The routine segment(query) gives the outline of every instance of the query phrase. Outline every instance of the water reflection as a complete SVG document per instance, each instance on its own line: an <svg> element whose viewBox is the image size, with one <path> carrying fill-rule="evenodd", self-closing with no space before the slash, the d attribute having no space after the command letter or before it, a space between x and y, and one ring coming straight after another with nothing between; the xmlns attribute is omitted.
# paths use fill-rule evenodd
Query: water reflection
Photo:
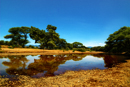
<svg viewBox="0 0 130 87"><path fill-rule="evenodd" d="M121 62L125 62L125 59L129 58L124 56L110 55L96 55L78 54L64 54L60 55L47 55L33 56L35 61L28 64L26 64L30 61L31 57L29 60L28 56L20 55L22 56L0 56L0 60L5 59L2 62L3 65L9 67L5 69L6 73L10 75L27 75L33 77L51 76L55 76L56 75L61 74L67 70L72 70L83 69L81 70L91 69L95 67L101 69L110 68L115 65ZM5 60L6 57L9 60ZM99 60L105 60L103 61L97 61ZM3 71L1 70L0 70L1 73ZM37 57L39 58L34 58ZM94 64L89 64L92 63ZM91 63L90 61L91 59Z"/></svg>

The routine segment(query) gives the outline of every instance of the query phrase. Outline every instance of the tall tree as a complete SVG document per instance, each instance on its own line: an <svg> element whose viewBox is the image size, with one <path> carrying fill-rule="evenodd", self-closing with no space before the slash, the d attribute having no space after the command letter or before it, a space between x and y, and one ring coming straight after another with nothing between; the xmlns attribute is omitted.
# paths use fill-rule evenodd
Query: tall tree
<svg viewBox="0 0 130 87"><path fill-rule="evenodd" d="M105 50L109 52L119 52L117 53L124 52L130 52L130 27L127 27L125 26L121 28L117 31L112 34L108 35L110 36L108 37L106 42L104 43L106 43Z"/></svg>
<svg viewBox="0 0 130 87"><path fill-rule="evenodd" d="M67 41L64 39L60 39L59 38L57 47L60 49L66 49L67 47Z"/></svg>
<svg viewBox="0 0 130 87"><path fill-rule="evenodd" d="M73 42L73 48L80 48L84 45L82 43L78 42Z"/></svg>
<svg viewBox="0 0 130 87"><path fill-rule="evenodd" d="M10 28L8 32L12 33L3 37L7 39L11 39L11 41L10 41L12 44L24 47L26 43L27 44L29 41L27 39L27 34L29 33L30 29L31 28L25 27L12 27L14 28Z"/></svg>
<svg viewBox="0 0 130 87"><path fill-rule="evenodd" d="M41 47L42 48L46 46L47 41L46 37L46 33L45 30L41 30L38 28L31 26L30 34L29 34L32 39L35 40L35 43L39 43Z"/></svg>

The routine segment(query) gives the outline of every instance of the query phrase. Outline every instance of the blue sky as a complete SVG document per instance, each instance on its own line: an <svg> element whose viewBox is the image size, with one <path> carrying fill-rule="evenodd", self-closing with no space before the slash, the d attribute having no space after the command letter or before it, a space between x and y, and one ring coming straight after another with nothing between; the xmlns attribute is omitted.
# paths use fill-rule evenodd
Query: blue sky
<svg viewBox="0 0 130 87"><path fill-rule="evenodd" d="M28 26L27 27L33 26L38 28L46 30L47 25L50 24L57 27L57 28L56 32L59 33L60 37L66 39L67 42L72 43L76 41L82 43L86 46L103 46L109 35L113 33L119 29L124 26L130 27L130 0L0 0L0 40L4 40L8 41L8 39L4 39L4 35L11 34L7 31L11 28L14 27ZM28 44L35 44L34 41L29 38L30 43Z"/></svg>

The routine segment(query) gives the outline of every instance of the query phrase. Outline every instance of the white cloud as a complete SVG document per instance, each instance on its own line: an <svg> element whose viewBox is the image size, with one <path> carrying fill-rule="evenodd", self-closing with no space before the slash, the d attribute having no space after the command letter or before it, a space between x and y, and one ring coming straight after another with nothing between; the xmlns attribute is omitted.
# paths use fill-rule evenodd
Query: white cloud
<svg viewBox="0 0 130 87"><path fill-rule="evenodd" d="M87 47L90 46L94 47L95 46L105 46L107 44L103 43L99 43L95 41L93 42L82 43Z"/></svg>

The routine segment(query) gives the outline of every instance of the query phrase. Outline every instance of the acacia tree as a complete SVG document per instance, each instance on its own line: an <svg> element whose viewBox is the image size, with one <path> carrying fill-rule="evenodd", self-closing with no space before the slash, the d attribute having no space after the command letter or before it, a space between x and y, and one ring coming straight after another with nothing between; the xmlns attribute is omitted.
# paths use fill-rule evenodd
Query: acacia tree
<svg viewBox="0 0 130 87"><path fill-rule="evenodd" d="M117 31L112 34L108 35L110 36L108 37L106 42L104 43L106 43L105 50L105 51L112 52L120 53L121 52L125 52L129 53L130 51L130 27L127 27L125 26L121 28Z"/></svg>

